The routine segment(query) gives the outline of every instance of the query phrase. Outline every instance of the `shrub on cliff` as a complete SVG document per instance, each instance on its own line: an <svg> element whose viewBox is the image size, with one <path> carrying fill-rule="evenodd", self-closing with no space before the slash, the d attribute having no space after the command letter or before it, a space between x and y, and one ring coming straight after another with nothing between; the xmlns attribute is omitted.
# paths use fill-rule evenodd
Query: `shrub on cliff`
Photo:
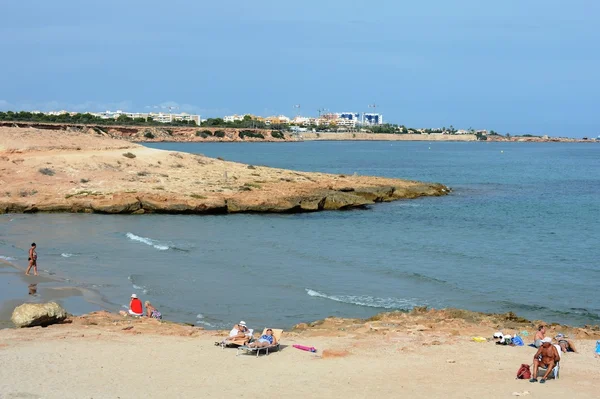
<svg viewBox="0 0 600 399"><path fill-rule="evenodd" d="M196 136L204 138L206 138L210 136L212 136L212 132L209 130L199 130L197 131L196 132Z"/></svg>
<svg viewBox="0 0 600 399"><path fill-rule="evenodd" d="M271 134L272 137L278 139L283 139L285 138L284 134L280 131L272 131Z"/></svg>
<svg viewBox="0 0 600 399"><path fill-rule="evenodd" d="M243 130L239 132L239 136L241 139L245 139L246 137L255 138L264 139L264 135L261 133L255 132L251 130Z"/></svg>
<svg viewBox="0 0 600 399"><path fill-rule="evenodd" d="M55 174L54 170L49 168L40 168L38 172L44 175L50 176L54 176Z"/></svg>
<svg viewBox="0 0 600 399"><path fill-rule="evenodd" d="M215 130L214 136L217 137L221 138L225 137L225 132L222 130L217 130L216 132Z"/></svg>
<svg viewBox="0 0 600 399"><path fill-rule="evenodd" d="M136 155L130 152L126 152L128 153L123 153L123 156L131 159L136 158Z"/></svg>
<svg viewBox="0 0 600 399"><path fill-rule="evenodd" d="M154 139L155 137L153 133L149 131L147 131L144 133L144 137L150 139Z"/></svg>

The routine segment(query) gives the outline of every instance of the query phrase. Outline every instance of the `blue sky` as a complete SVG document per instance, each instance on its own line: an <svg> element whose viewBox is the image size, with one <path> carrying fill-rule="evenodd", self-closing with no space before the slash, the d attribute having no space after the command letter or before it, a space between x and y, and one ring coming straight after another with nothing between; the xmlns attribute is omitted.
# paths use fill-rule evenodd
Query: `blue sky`
<svg viewBox="0 0 600 399"><path fill-rule="evenodd" d="M598 117L600 101L600 0L507 0L492 2L479 0L365 1L320 0L284 1L259 0L181 1L94 0L20 1L6 0L1 7L3 18L0 28L3 55L0 65L0 109L91 110L118 109L143 112L150 107L177 104L182 111L202 113L203 118L233 113L294 114L293 104L301 104L300 114L316 115L318 110L365 112L374 102L387 121L418 127L486 128L509 133L544 133L569 136L597 136L600 132Z"/></svg>

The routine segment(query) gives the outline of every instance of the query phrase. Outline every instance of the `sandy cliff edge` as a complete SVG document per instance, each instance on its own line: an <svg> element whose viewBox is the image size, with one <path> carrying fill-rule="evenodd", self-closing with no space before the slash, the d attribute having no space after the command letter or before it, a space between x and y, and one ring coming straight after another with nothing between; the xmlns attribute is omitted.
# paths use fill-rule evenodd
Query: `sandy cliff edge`
<svg viewBox="0 0 600 399"><path fill-rule="evenodd" d="M0 213L49 212L79 212L116 214L173 213L205 214L248 212L298 212L360 208L374 203L428 196L442 196L450 192L449 188L441 184L375 177L302 172L242 164L198 155L153 149L129 142L101 136L92 129L86 132L56 131L2 127L0 133Z"/></svg>

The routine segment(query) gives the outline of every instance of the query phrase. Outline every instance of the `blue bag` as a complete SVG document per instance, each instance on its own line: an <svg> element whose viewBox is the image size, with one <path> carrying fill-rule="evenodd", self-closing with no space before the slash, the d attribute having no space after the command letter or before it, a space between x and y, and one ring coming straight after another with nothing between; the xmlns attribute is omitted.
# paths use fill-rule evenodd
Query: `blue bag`
<svg viewBox="0 0 600 399"><path fill-rule="evenodd" d="M514 344L516 346L523 346L524 344L524 343L521 337L517 335L515 335L512 339L512 344Z"/></svg>

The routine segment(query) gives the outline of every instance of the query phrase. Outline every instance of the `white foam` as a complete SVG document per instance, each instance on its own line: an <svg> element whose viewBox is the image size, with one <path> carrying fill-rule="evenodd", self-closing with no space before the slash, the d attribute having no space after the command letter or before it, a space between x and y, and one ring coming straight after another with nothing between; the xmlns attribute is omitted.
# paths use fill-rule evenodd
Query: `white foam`
<svg viewBox="0 0 600 399"><path fill-rule="evenodd" d="M133 284L132 287L136 290L142 291L144 295L148 293L148 290L144 287Z"/></svg>
<svg viewBox="0 0 600 399"><path fill-rule="evenodd" d="M310 289L305 289L309 296L323 298L343 303L377 308L392 309L409 309L417 305L413 299L392 298L382 298L363 295L356 296L354 295L329 295Z"/></svg>
<svg viewBox="0 0 600 399"><path fill-rule="evenodd" d="M70 258L68 257L76 256L75 254L67 253L61 253L61 256L65 258Z"/></svg>
<svg viewBox="0 0 600 399"><path fill-rule="evenodd" d="M200 324L210 327L216 327L216 326L210 323L203 320L198 320L197 319L196 324Z"/></svg>
<svg viewBox="0 0 600 399"><path fill-rule="evenodd" d="M7 256L0 256L0 259L2 259L6 261L14 261L17 259Z"/></svg>
<svg viewBox="0 0 600 399"><path fill-rule="evenodd" d="M126 235L131 240L140 242L153 247L158 250L164 251L170 249L170 247L166 245L158 243L157 244L155 240L149 238L138 236L130 232L126 233Z"/></svg>
<svg viewBox="0 0 600 399"><path fill-rule="evenodd" d="M204 317L205 316L199 313L196 317L199 319L203 319Z"/></svg>

